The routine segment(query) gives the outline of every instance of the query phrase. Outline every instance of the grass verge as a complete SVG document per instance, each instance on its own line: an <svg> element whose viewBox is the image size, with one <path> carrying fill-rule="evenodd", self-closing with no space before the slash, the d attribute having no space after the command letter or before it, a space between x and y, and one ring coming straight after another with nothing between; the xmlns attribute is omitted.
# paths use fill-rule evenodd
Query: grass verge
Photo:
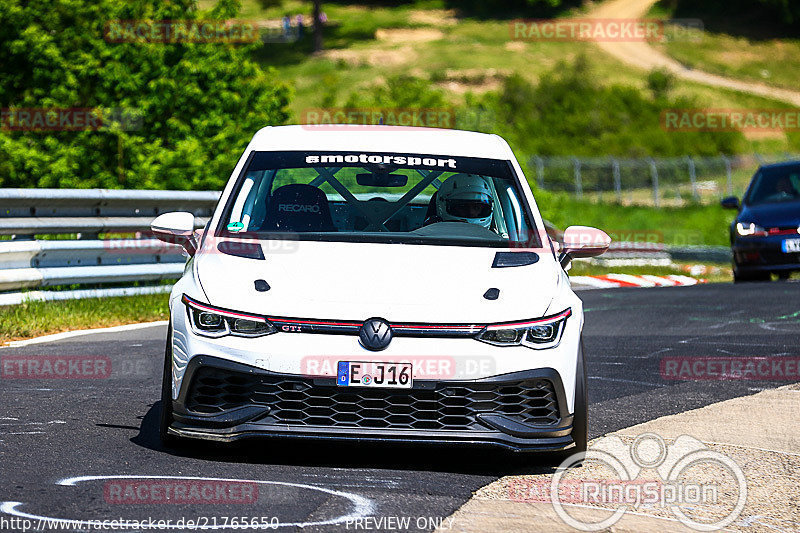
<svg viewBox="0 0 800 533"><path fill-rule="evenodd" d="M670 207L658 208L643 206L631 206L575 200L564 194L552 194L542 191L535 192L538 206L544 218L562 230L572 225L593 226L604 230L616 241L643 242L655 242L678 246L695 245L729 245L728 228L734 217L736 212L724 209L718 205L692 205L681 207Z"/></svg>
<svg viewBox="0 0 800 533"><path fill-rule="evenodd" d="M730 264L711 264L699 265L695 263L680 262L667 266L607 266L586 261L573 261L573 265L569 272L569 276L594 276L611 274L646 275L666 276L671 275L682 275L706 280L710 282L733 282L732 271Z"/></svg>
<svg viewBox="0 0 800 533"><path fill-rule="evenodd" d="M168 319L168 294L156 294L119 297L43 302L29 302L14 306L0 307L0 344L10 341L66 331L103 327Z"/></svg>

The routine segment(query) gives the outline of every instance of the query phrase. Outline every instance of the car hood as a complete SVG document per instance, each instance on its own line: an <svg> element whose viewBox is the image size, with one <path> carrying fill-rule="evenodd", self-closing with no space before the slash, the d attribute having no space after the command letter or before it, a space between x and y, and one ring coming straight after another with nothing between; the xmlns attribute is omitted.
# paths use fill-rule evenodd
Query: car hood
<svg viewBox="0 0 800 533"><path fill-rule="evenodd" d="M550 253L539 253L540 260L533 265L499 268L491 268L498 249L472 247L363 243L296 241L278 251L270 251L274 243L261 241L265 260L250 259L223 254L213 249L199 252L195 258L195 271L210 305L271 316L363 320L372 317L381 317L391 321L455 323L487 323L543 316L547 312L561 279L554 259ZM254 287L255 279L263 279L270 285L269 291L257 292ZM499 299L491 301L483 296L489 288L500 289Z"/></svg>
<svg viewBox="0 0 800 533"><path fill-rule="evenodd" d="M752 206L745 206L737 218L737 221L752 222L766 228L777 227L788 227L800 225L800 202L788 202L784 203L775 203Z"/></svg>

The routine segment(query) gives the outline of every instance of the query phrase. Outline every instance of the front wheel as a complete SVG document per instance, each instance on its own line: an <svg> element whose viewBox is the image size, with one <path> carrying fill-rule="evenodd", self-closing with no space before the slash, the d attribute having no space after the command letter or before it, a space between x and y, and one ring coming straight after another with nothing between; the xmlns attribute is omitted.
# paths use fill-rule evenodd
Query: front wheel
<svg viewBox="0 0 800 533"><path fill-rule="evenodd" d="M164 368L162 377L161 400L161 409L159 429L159 434L162 445L167 446L174 446L178 440L175 436L170 434L168 430L173 421L172 406L172 344L171 342L172 332L171 325L168 331L165 352Z"/></svg>
<svg viewBox="0 0 800 533"><path fill-rule="evenodd" d="M588 382L585 361L583 340L581 340L577 366L574 409L572 437L576 447L569 450L572 453L586 452L588 445L588 410L587 387Z"/></svg>

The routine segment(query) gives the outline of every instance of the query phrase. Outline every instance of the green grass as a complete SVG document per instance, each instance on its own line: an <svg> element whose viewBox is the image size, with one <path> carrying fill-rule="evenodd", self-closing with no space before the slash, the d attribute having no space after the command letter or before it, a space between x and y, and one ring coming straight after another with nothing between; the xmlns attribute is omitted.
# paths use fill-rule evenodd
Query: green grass
<svg viewBox="0 0 800 533"><path fill-rule="evenodd" d="M721 28L714 31L704 31L698 43L685 40L676 40L657 45L657 47L683 64L689 67L733 78L763 83L774 86L797 90L800 85L800 39L784 38L765 38L762 34L758 37L726 34ZM669 18L673 14L662 5L656 4L647 16L657 18ZM730 27L735 30L736 25Z"/></svg>
<svg viewBox="0 0 800 533"><path fill-rule="evenodd" d="M322 4L330 22L325 38L325 52L319 55L310 54L310 39L294 44L264 44L254 56L264 67L274 67L276 76L294 86L294 96L289 107L293 114L292 123L300 122L306 109L343 106L353 92L367 91L394 75L407 74L423 78L444 89L450 102L456 106L465 105L468 92L479 93L497 88L498 80L516 72L533 83L562 61L584 56L589 60L596 83L629 85L646 91L647 72L621 64L591 43L579 42L529 42L511 41L509 33L509 21L459 18L453 23L452 13L435 9L439 2L408 2L397 5L377 4L367 6L342 2ZM771 100L679 80L674 91L676 95L696 97L701 106L720 108L764 108L781 107ZM311 3L298 0L285 0L282 6L262 9L256 0L243 0L240 18L277 20L285 14L304 14L306 21L310 20ZM441 32L440 38L416 42L401 42L377 39L378 29L419 28ZM790 140L780 134L772 137L749 139L745 151L775 152L791 150ZM209 9L213 0L201 0L200 9Z"/></svg>
<svg viewBox="0 0 800 533"><path fill-rule="evenodd" d="M536 192L537 203L543 217L561 229L574 225L581 225L597 227L622 240L630 240L629 235L641 240L643 235L649 236L645 240L661 242L670 245L729 245L728 228L734 216L734 212L724 209L717 205L654 208L645 206L626 206L615 204L603 204L574 200L563 194L551 194Z"/></svg>
<svg viewBox="0 0 800 533"><path fill-rule="evenodd" d="M45 302L29 302L14 306L0 307L0 343L12 340L32 337L65 331L168 319L168 294L133 296Z"/></svg>
<svg viewBox="0 0 800 533"><path fill-rule="evenodd" d="M699 275L691 275L688 268L699 263L676 263L670 266L606 266L588 261L574 261L569 273L570 276L589 276L606 275L610 273L636 275L655 275L659 276L674 275L682 275L706 280L710 282L732 282L732 270L730 264L706 264L707 271Z"/></svg>

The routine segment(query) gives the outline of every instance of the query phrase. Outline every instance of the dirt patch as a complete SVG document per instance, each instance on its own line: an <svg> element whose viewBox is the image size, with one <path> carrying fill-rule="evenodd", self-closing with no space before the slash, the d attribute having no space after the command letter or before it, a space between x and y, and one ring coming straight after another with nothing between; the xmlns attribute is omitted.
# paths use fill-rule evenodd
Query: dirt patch
<svg viewBox="0 0 800 533"><path fill-rule="evenodd" d="M375 35L377 40L390 43L414 43L435 41L441 39L444 35L442 31L434 28L421 28L417 29L381 29L377 30Z"/></svg>
<svg viewBox="0 0 800 533"><path fill-rule="evenodd" d="M413 10L410 14L409 21L416 24L421 24L433 26L453 26L458 22L455 16L455 10Z"/></svg>
<svg viewBox="0 0 800 533"><path fill-rule="evenodd" d="M351 50L347 49L339 50L330 50L323 52L323 57L335 61L343 61L349 65L358 66L362 65L379 66L393 66L405 64L411 62L416 59L417 53L409 46L405 46L395 49L383 49Z"/></svg>
<svg viewBox="0 0 800 533"><path fill-rule="evenodd" d="M771 131L767 130L744 130L742 132L745 139L749 140L778 139L785 140L786 136L785 132L778 130Z"/></svg>
<svg viewBox="0 0 800 533"><path fill-rule="evenodd" d="M508 51L517 52L524 52L527 48L527 43L520 41L509 41L504 45L504 49Z"/></svg>
<svg viewBox="0 0 800 533"><path fill-rule="evenodd" d="M480 93L499 89L503 81L512 71L504 69L476 69L447 69L435 83L438 86L458 94L462 94L470 91Z"/></svg>
<svg viewBox="0 0 800 533"><path fill-rule="evenodd" d="M644 41L610 41L596 43L601 49L625 63L643 69L664 68L675 74L680 78L711 86L724 88L783 101L800 106L800 92L792 90L778 88L759 83L743 81L733 77L726 77L688 68ZM643 18L657 0L609 0L600 4L587 15L599 19L614 19Z"/></svg>

